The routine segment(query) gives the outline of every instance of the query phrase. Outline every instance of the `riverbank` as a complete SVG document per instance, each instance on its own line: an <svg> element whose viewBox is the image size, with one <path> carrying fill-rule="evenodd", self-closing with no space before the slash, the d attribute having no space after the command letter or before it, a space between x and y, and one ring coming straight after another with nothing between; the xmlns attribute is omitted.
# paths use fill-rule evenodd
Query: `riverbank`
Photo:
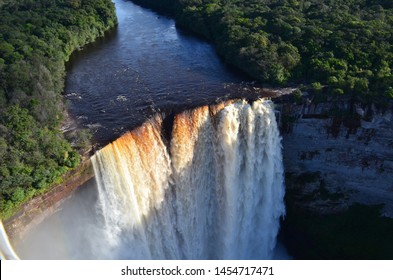
<svg viewBox="0 0 393 280"><path fill-rule="evenodd" d="M283 139L283 152L286 175L286 202L287 214L283 221L280 236L280 240L287 248L290 255L297 259L392 259L391 251L392 237L388 234L393 229L392 192L392 165L390 160L393 150L389 141L392 127L389 118L393 115L392 110L382 111L374 109L372 117L363 119L359 116L348 115L344 118L346 105L342 103L342 118L346 120L337 126L337 116L333 117L328 115L332 107L332 103L299 103L294 96L287 95L276 98L276 109L280 116ZM86 161L81 168L67 175L63 184L57 186L49 193L26 204L20 212L5 224L13 240L19 240L27 232L32 229L47 217L61 209L61 205L70 197L76 188L94 177L90 162Z"/></svg>
<svg viewBox="0 0 393 280"><path fill-rule="evenodd" d="M321 102L311 102L297 93L293 100L286 100L277 115L282 123L285 168L287 172L287 215L283 224L282 238L291 255L297 258L390 258L381 244L393 244L385 232L390 232L389 222L380 214L387 215L389 207L373 206L385 202L387 206L392 205L387 199L391 192L388 184L391 172L391 130L389 115L375 109L370 115L363 105L355 107L344 102L336 110L337 103L329 101ZM184 106L185 102L194 106L196 102L213 102L221 98L228 98L228 75L215 75L223 69L214 65L216 59L209 45L196 43L176 30L172 21L153 13L147 14L136 6L131 9L126 1L119 1L119 6L123 6L124 26L131 23L132 28L121 30L108 43L109 47L104 53L101 46L87 54L72 82L81 83L69 92L79 109L83 101L86 106L78 116L82 120L86 119L86 127L101 128L113 140L115 135L121 135L137 117L144 119L149 115L162 109ZM213 89L217 91L214 97L207 95L212 91L205 77L213 77L220 82ZM260 91L251 84L240 84L241 89L252 94ZM59 195L54 191L53 197L69 197L60 188ZM63 202L53 201L47 197L43 201L61 206ZM81 214L77 207L68 207L74 210L71 217ZM78 197L87 208L92 206L82 197ZM348 242L352 236L358 237L355 243ZM356 203L367 203L367 207L358 207ZM88 223L81 222L82 232ZM368 248L361 253L362 243ZM38 217L47 217L38 210ZM166 84L159 84L160 79L165 80ZM80 222L72 218L74 225ZM67 234L71 238L79 234ZM347 243L350 248L343 250ZM197 83L200 88L192 88ZM184 47L192 51L185 52ZM384 242L374 242L379 239ZM89 99L89 95L96 98ZM165 66L160 68L157 64Z"/></svg>
<svg viewBox="0 0 393 280"><path fill-rule="evenodd" d="M18 244L24 237L27 234L44 220L55 212L60 210L63 203L70 198L76 189L93 178L94 174L90 159L87 159L76 168L68 172L62 176L62 183L57 184L44 193L24 203L19 207L17 212L10 218L3 221L4 226L14 246Z"/></svg>
<svg viewBox="0 0 393 280"><path fill-rule="evenodd" d="M238 68L260 82L281 86L289 83L304 84L311 90L322 92L326 96L346 96L360 102L385 104L387 100L393 100L393 83L391 74L392 60L389 51L391 47L389 36L384 30L390 30L392 23L384 19L393 16L393 7L388 4L381 4L377 13L373 3L358 1L342 4L338 1L311 2L306 4L293 3L289 1L273 2L249 1L230 1L210 0L204 1L180 0L132 0L138 4L169 14L175 18L177 25L209 40L214 45L217 52L225 62Z"/></svg>
<svg viewBox="0 0 393 280"><path fill-rule="evenodd" d="M59 2L46 0L39 1L9 1L1 7L0 24L2 35L0 39L0 75L1 79L0 88L0 218L6 219L13 215L23 203L50 190L53 185L59 182L64 174L78 166L81 159L77 151L81 143L80 139L69 138L60 130L64 117L63 113L67 110L62 93L64 89L65 65L72 53L101 36L109 29L118 24L112 0Z"/></svg>
<svg viewBox="0 0 393 280"><path fill-rule="evenodd" d="M282 125L284 162L286 173L287 194L286 199L288 213L283 225L284 243L295 258L325 259L330 258L371 258L375 259L392 258L392 248L382 244L393 244L392 238L384 233L391 231L393 213L392 205L393 171L393 153L391 140L393 133L391 100L393 96L391 75L383 73L386 65L390 70L391 60L384 57L374 58L374 62L381 61L366 71L364 67L376 53L370 43L358 44L365 31L356 30L341 19L357 16L373 9L367 4L344 10L338 7L335 2L326 3L323 10L316 3L303 7L285 3L259 4L240 1L228 4L221 1L206 1L202 2L169 0L163 1L135 0L135 2L173 16L179 26L210 40L224 61L234 65L259 80L280 84L295 80L311 84L305 88L312 94L303 99L300 91L290 100L283 103L280 115ZM382 22L375 25L364 24L365 29L375 29L369 34L377 34L384 29ZM324 36L320 33L319 26L325 30L324 34L335 34L335 36ZM356 41L341 35L350 33ZM391 13L392 9L386 6L384 12ZM358 63L362 64L362 71L358 71ZM368 54L361 58L358 53ZM371 38L364 38L364 43Z"/></svg>

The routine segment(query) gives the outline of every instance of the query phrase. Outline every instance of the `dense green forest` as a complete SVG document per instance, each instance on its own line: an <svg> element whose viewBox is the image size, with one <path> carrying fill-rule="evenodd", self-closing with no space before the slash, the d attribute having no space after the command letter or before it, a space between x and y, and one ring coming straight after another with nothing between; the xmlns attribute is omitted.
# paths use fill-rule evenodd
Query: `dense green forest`
<svg viewBox="0 0 393 280"><path fill-rule="evenodd" d="M311 91L322 96L347 96L366 103L373 102L384 104L389 99L393 99L393 0L213 0L136 0L136 2L162 9L173 14L176 18L178 24L211 40L216 46L218 52L227 62L235 65L260 81L276 85L282 85L290 83L308 84Z"/></svg>
<svg viewBox="0 0 393 280"><path fill-rule="evenodd" d="M260 81L277 85L284 85L289 83L306 84L312 92L320 96L347 96L366 103L371 101L383 104L393 97L393 0L387 0L217 0L134 0L139 3L153 6L174 14L178 24L211 40L224 60L238 67ZM60 130L65 107L61 95L64 83L65 63L73 51L92 41L117 23L113 3L109 0L0 0L0 216L4 218L9 216L22 202L43 191L61 179L61 175L78 164L80 159L75 150L79 144L77 140L73 148Z"/></svg>
<svg viewBox="0 0 393 280"><path fill-rule="evenodd" d="M0 4L0 195L0 218L8 218L22 202L46 190L54 183L59 181L64 173L80 164L80 156L65 138L60 129L65 108L61 94L64 85L65 63L73 51L103 35L106 30L114 26L117 22L113 3L109 0L2 0Z"/></svg>

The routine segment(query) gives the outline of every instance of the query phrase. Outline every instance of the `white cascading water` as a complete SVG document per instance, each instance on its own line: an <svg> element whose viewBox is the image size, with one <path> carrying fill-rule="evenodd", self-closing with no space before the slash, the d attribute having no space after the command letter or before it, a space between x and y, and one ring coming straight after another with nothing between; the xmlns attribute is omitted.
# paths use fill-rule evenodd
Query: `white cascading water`
<svg viewBox="0 0 393 280"><path fill-rule="evenodd" d="M215 106L198 108L175 116L169 148L162 137L162 121L159 117L128 133L96 153L92 158L99 193L98 208L105 246L95 246L96 254L104 258L148 259L270 259L276 243L280 217L285 214L283 172L280 136L277 127L272 102L265 100L257 100L251 105L244 101L229 102Z"/></svg>

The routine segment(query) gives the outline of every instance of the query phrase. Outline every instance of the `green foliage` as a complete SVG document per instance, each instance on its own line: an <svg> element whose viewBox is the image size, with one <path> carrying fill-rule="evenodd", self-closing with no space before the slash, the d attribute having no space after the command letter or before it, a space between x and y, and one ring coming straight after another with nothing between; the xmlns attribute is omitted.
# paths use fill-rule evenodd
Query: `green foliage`
<svg viewBox="0 0 393 280"><path fill-rule="evenodd" d="M73 147L80 151L89 151L92 145L91 140L92 136L89 130L87 129L79 129L77 130L72 131L67 135L67 139L69 139L72 144Z"/></svg>
<svg viewBox="0 0 393 280"><path fill-rule="evenodd" d="M389 87L385 92L386 97L391 98L389 99L393 99L393 88L391 87Z"/></svg>
<svg viewBox="0 0 393 280"><path fill-rule="evenodd" d="M284 0L277 1L269 0L145 0L137 0L137 2L172 11L179 24L212 40L220 53L228 63L233 64L261 81L280 85L289 82L299 82L318 83L327 89L318 93L338 95L346 94L365 102L377 100L384 102L391 97L393 82L393 46L392 41L393 19L393 2L389 0L352 0L348 1L334 0L310 0L306 1Z"/></svg>
<svg viewBox="0 0 393 280"><path fill-rule="evenodd" d="M65 69L64 65L73 51L103 35L105 31L116 24L116 17L113 3L109 0L38 0L34 1L28 0L17 1L9 0L0 2L0 218L8 218L21 203L37 194L44 192L52 185L60 180L62 175L79 164L80 158L78 154L65 139L59 129L64 108L61 96L64 83Z"/></svg>

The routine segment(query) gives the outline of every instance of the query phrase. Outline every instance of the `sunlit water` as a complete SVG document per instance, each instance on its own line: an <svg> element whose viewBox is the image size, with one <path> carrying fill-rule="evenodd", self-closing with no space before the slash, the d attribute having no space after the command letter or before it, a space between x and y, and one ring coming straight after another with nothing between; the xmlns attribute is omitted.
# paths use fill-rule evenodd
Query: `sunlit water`
<svg viewBox="0 0 393 280"><path fill-rule="evenodd" d="M22 257L32 258L121 259L261 259L282 258L286 256L281 249L275 249L280 219L285 211L281 142L272 105L269 101L256 101L251 105L243 101L210 106L205 106L176 115L173 120L170 139L163 138L163 130L166 120L158 116L136 129L124 135L98 152L92 158L95 174L95 186L83 186L77 194L64 204L64 208L46 221L25 240L19 251Z"/></svg>
<svg viewBox="0 0 393 280"><path fill-rule="evenodd" d="M219 59L211 45L185 33L177 29L173 20L140 7L129 1L115 0L119 24L117 29L109 33L104 40L100 40L83 51L75 54L70 63L67 77L65 95L69 101L72 115L84 126L91 128L95 133L96 139L100 142L106 143L113 140L129 129L140 124L157 111L177 108L192 107L203 104L209 104L215 100L239 94L231 92L226 88L226 84L231 83L237 84L248 79L228 69Z"/></svg>
<svg viewBox="0 0 393 280"><path fill-rule="evenodd" d="M19 244L17 251L22 258L40 259L159 258L289 258L280 244L273 252L278 226L278 219L282 212L282 205L270 210L271 204L259 202L263 196L262 190L248 205L245 196L238 202L234 198L240 193L236 188L247 185L257 187L253 181L236 184L236 179L263 176L257 180L271 180L264 188L275 186L281 192L282 178L273 172L282 173L282 169L274 169L270 164L276 161L266 161L259 168L268 166L268 170L253 175L244 171L244 164L251 158L244 146L247 141L243 134L235 137L239 142L237 148L218 144L212 133L209 146L194 148L183 152L182 156L176 158L175 154L179 152L169 151L174 158L167 156L170 172L162 165L153 167L158 172L167 172L170 179L159 184L162 189L160 199L145 209L130 210L132 218L118 213L119 209L103 206L108 196L102 196L104 184L93 180L79 189L63 204L61 209L48 218ZM227 84L238 84L247 79L224 66L209 44L186 34L176 29L174 21L126 1L115 0L119 24L118 28L103 39L74 55L68 67L65 95L69 102L71 114L81 125L92 129L98 142L105 144L116 139L130 129L137 127L157 112L206 104L240 95L228 90ZM189 198L182 201L173 191L174 186L186 190L188 186L197 184L197 180L209 182L205 187L210 187L211 196L207 199L204 189L195 189L196 194L190 194ZM170 237L175 226L177 231L170 241L157 252L145 248L157 242L154 235L166 230L164 236ZM156 212L162 207L166 208L167 217L172 219L172 226L155 229L153 222L164 223ZM249 211L269 208L270 216L259 217L237 213L237 207ZM200 221L205 215L210 214L212 219L217 221L223 219L223 224L215 225L213 230L208 232L204 227L213 221ZM203 159L199 158L200 165L196 165L195 160L186 164L180 162L204 154L212 156L202 165ZM198 206L198 201L209 203L209 207L196 216L188 212L195 208L204 209ZM221 163L209 152L208 148L220 147ZM260 250L248 250L256 239L246 231L254 231ZM261 233L267 227L261 225L274 216L274 222L268 231ZM196 236L190 239L186 231L194 227ZM149 233L142 243L135 236L143 236L139 232ZM137 245L144 247L137 253L132 253L132 247ZM187 174L181 176L179 167L188 167ZM217 242L217 252L211 252L210 244ZM214 209L210 206L225 197L226 201L217 202L220 208ZM182 224L180 219L188 219L189 215L195 219ZM178 206L176 213L169 207L168 203ZM259 150L263 154L278 151L279 145L273 151ZM248 225L235 228L240 220ZM197 243L203 244L200 250L194 250ZM224 154L241 160L229 160ZM211 173L198 173L200 168ZM271 182L273 176L278 176L278 181ZM229 207L234 203L240 203L234 208ZM228 234L224 237L217 237L224 232ZM133 231L138 226L139 234ZM212 182L207 179L216 176ZM239 119L233 118L236 122L241 123ZM233 211L225 214L226 209ZM254 223L257 228L249 226ZM267 128L257 128L261 131ZM256 141L266 141L262 138ZM223 132L215 131L218 135ZM236 125L232 122L228 126Z"/></svg>

